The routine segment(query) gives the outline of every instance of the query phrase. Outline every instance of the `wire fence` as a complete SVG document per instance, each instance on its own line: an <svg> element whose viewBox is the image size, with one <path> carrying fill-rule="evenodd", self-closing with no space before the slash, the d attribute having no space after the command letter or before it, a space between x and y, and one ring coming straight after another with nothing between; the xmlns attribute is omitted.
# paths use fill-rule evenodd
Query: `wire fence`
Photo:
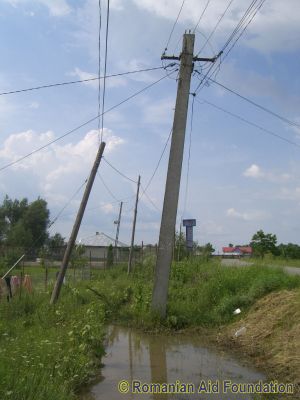
<svg viewBox="0 0 300 400"><path fill-rule="evenodd" d="M65 252L66 246L61 246L47 250L35 249L28 250L21 247L16 247L0 246L0 278L4 276L6 273L21 255L25 254L25 256L21 261L4 279L0 279L0 299L5 299L9 300L16 295L21 296L25 291L30 293L35 289L48 291L52 289L60 268L63 258ZM130 247L84 246L86 247L75 247L70 260L64 282L66 284L80 281L96 279L100 277L101 271L114 268L120 265L127 265L129 257ZM149 246L135 246L133 249L132 265L144 265L148 264L150 260L155 261L157 253L157 246L147 245Z"/></svg>

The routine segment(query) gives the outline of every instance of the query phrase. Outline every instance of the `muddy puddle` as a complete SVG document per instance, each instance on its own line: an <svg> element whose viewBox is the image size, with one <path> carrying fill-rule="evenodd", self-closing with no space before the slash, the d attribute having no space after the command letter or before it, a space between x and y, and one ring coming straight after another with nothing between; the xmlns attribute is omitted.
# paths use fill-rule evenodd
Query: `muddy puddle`
<svg viewBox="0 0 300 400"><path fill-rule="evenodd" d="M202 340L195 335L185 335L181 334L169 335L160 334L156 335L150 335L127 328L113 326L108 329L106 348L106 355L102 361L104 365L98 383L91 388L88 395L84 396L84 400L92 399L97 400L127 400L152 399L156 400L167 399L210 399L235 400L258 399L257 395L249 394L233 393L237 386L228 386L243 383L255 383L265 380L265 376L253 368L246 365L232 357L211 347L204 345ZM159 394L159 391L169 391L169 394ZM223 392L225 383L227 393ZM160 384L153 387L153 383Z"/></svg>

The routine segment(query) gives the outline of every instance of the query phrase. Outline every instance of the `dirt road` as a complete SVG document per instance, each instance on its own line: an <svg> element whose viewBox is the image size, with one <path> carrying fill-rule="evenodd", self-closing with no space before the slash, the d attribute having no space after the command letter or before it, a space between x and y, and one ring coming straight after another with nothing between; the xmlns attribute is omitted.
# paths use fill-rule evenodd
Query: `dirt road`
<svg viewBox="0 0 300 400"><path fill-rule="evenodd" d="M246 261L238 259L222 259L221 261L221 265L226 266L231 266L242 267L249 266L253 264L251 261ZM283 266L283 270L290 275L300 275L300 268L295 267ZM276 268L276 266L271 266L271 265L268 267L272 268Z"/></svg>

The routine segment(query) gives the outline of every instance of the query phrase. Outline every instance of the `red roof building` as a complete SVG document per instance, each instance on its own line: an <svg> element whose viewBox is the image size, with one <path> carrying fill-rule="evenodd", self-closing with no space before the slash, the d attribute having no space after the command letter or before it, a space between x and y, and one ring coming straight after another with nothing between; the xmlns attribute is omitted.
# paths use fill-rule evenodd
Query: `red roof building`
<svg viewBox="0 0 300 400"><path fill-rule="evenodd" d="M248 256L252 255L252 248L249 246L236 246L232 247L224 247L222 248L223 252L223 255L232 256Z"/></svg>

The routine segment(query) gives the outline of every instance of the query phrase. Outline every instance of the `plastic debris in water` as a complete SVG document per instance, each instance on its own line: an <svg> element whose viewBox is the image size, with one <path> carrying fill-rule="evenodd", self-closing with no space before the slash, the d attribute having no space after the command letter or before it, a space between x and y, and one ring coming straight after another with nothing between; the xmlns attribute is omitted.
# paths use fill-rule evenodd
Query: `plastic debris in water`
<svg viewBox="0 0 300 400"><path fill-rule="evenodd" d="M234 310L233 314L236 315L240 314L241 312L242 311L238 308L235 310Z"/></svg>
<svg viewBox="0 0 300 400"><path fill-rule="evenodd" d="M236 331L234 336L237 337L238 337L246 333L246 327L244 327L240 328L240 329Z"/></svg>

